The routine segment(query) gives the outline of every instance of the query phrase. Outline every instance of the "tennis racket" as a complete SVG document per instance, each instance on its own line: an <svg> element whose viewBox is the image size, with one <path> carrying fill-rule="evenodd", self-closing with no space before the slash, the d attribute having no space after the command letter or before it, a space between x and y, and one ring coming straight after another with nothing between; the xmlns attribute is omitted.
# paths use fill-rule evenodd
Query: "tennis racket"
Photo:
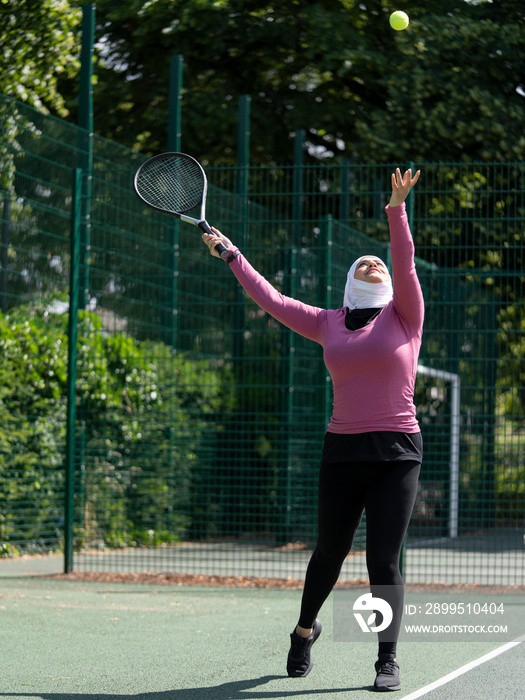
<svg viewBox="0 0 525 700"><path fill-rule="evenodd" d="M193 157L186 154L175 152L169 152L156 155L150 158L139 167L134 178L134 190L143 203L154 210L176 217L185 222L195 225L202 231L214 235L205 217L205 213L207 190L207 179L203 168ZM220 242L215 249L223 259L227 258L231 252ZM189 215L188 212L199 210L198 218Z"/></svg>

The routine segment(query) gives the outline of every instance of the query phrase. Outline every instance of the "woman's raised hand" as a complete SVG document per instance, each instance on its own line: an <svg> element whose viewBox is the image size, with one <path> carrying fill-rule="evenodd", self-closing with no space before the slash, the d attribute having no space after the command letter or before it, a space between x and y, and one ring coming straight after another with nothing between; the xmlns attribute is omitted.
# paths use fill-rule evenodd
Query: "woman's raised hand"
<svg viewBox="0 0 525 700"><path fill-rule="evenodd" d="M412 178L412 170L408 169L402 176L400 170L398 167L391 177L392 187L392 193L389 204L392 208L398 206L404 202L410 191L417 182L420 176L420 170L418 170Z"/></svg>

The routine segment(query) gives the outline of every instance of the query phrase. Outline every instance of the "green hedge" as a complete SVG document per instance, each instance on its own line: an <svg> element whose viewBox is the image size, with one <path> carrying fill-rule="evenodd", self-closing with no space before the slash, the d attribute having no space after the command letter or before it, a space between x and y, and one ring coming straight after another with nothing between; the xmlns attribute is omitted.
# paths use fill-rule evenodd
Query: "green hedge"
<svg viewBox="0 0 525 700"><path fill-rule="evenodd" d="M225 368L212 369L210 361L180 356L163 343L139 342L121 333L109 333L96 313L80 312L77 373L76 482L76 547L125 546L176 542L184 538L196 506L192 501L194 473L198 465L203 441L221 429L216 417L231 405L231 397L225 397L222 390ZM8 315L0 315L0 554L6 557L19 549L37 551L59 547L63 536L67 360L67 314L54 311L61 306L57 298L39 304L20 307Z"/></svg>

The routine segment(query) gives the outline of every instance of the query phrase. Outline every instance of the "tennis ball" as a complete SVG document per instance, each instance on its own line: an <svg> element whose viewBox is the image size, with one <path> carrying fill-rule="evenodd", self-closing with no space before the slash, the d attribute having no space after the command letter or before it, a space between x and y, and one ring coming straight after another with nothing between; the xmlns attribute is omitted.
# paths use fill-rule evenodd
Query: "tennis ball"
<svg viewBox="0 0 525 700"><path fill-rule="evenodd" d="M391 14L389 19L391 27L398 32L407 28L409 23L409 17L405 12L401 11L396 11Z"/></svg>

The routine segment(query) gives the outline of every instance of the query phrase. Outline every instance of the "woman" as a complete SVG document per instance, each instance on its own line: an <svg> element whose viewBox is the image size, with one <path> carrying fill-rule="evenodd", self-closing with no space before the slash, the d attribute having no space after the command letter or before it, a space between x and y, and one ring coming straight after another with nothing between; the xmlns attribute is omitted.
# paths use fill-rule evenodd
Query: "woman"
<svg viewBox="0 0 525 700"><path fill-rule="evenodd" d="M332 379L334 395L333 414L325 437L319 479L318 512L318 540L307 569L298 624L292 633L287 665L288 676L306 676L313 666L311 648L322 631L317 615L336 582L343 562L351 547L364 510L366 514L366 558L372 594L378 591L389 601L394 617L388 629L378 633L379 646L374 689L379 690L399 690L400 685L396 651L403 606L403 583L399 569L400 552L415 500L422 455L422 442L413 397L424 315L424 303L414 264L414 247L405 209L405 199L421 175L407 170L403 176L398 168L392 175L392 194L387 208L394 287L384 262L371 254L355 261L348 274L343 309L324 310L281 295L258 273L254 270L230 241L214 228L214 235L204 234L202 238L216 257L215 246L220 241L232 252L226 259L244 289L258 305L291 329L323 346L325 363Z"/></svg>

